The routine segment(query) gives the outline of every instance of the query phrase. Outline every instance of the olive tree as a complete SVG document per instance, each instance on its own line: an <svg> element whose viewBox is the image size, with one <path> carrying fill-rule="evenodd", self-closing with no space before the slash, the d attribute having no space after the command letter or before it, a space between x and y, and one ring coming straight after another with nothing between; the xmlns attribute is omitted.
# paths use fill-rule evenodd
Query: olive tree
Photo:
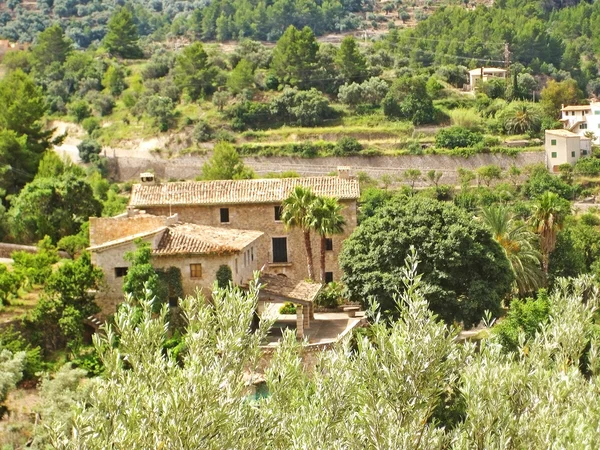
<svg viewBox="0 0 600 450"><path fill-rule="evenodd" d="M214 290L212 303L201 297L187 299L181 304L188 323L184 341L186 349L180 361L162 347L168 331L166 306L159 315L153 314L150 299L127 303L115 316L114 325L105 327L105 334L95 336L94 343L106 368L105 376L89 381L89 395L79 398L70 415L50 414L45 423L48 442L57 449L154 448L273 449L454 448L594 448L600 437L597 425L600 414L600 404L588 401L599 396L597 340L594 336L593 312L598 303L598 291L589 278L561 282L549 299L551 315L535 336L520 335L517 352L507 352L495 335L483 340L477 353L473 344L457 344L457 330L441 323L428 307L425 297L428 287L418 272L417 258L412 250L398 275L401 287L396 295L397 321L387 322L370 312L372 324L367 333L357 333L353 339L346 338L329 351L315 354L309 369L303 364L301 346L291 332L286 332L261 374L257 371L261 352L259 347L272 322L264 315L256 332L249 332L260 287L254 281L246 292L232 286ZM249 387L258 380L264 380L269 396L252 396Z"/></svg>

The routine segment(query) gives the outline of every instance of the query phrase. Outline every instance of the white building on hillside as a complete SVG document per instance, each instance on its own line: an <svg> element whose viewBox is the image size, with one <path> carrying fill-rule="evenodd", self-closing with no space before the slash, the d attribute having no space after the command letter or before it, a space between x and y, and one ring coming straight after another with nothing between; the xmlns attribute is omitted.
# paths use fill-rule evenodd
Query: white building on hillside
<svg viewBox="0 0 600 450"><path fill-rule="evenodd" d="M487 82L491 79L496 78L506 79L507 70L500 68L484 67L469 70L469 90L473 90L482 82Z"/></svg>
<svg viewBox="0 0 600 450"><path fill-rule="evenodd" d="M563 106L561 109L561 121L565 129L580 136L584 136L586 132L590 132L594 134L594 142L599 142L600 134L600 102L594 102L588 105L575 105Z"/></svg>
<svg viewBox="0 0 600 450"><path fill-rule="evenodd" d="M558 167L563 164L567 163L574 165L581 157L585 157L591 155L591 139L583 137L570 131L562 129L545 130L545 155L546 165L549 170L553 172L558 172Z"/></svg>

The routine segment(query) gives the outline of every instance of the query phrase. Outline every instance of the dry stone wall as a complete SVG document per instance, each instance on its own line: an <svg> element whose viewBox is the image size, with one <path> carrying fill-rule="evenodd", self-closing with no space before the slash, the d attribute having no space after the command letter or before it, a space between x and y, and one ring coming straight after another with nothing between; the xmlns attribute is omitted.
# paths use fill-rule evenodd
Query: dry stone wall
<svg viewBox="0 0 600 450"><path fill-rule="evenodd" d="M335 172L338 166L350 166L354 173L361 171L376 179L384 175L401 176L406 169L419 169L423 172L434 169L443 172L442 184L457 184L457 170L462 167L472 170L485 165L495 164L505 169L513 165L523 167L533 164L544 163L544 152L522 152L514 156L499 154L479 154L468 157L441 155L417 155L383 156L327 157L310 159L297 157L245 157L244 162L261 176L271 172L294 171L303 176L316 176L325 175ZM171 159L118 157L109 159L109 168L111 176L117 181L137 180L141 172L151 170L161 180L193 179L201 174L201 168L210 156L185 156Z"/></svg>

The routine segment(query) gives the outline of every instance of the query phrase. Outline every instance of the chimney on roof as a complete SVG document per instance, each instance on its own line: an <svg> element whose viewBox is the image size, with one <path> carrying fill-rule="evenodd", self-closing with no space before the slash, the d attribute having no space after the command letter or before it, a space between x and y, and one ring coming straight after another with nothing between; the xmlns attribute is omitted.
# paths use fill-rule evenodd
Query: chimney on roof
<svg viewBox="0 0 600 450"><path fill-rule="evenodd" d="M174 213L168 217L167 218L165 225L168 226L170 226L178 223L179 222L179 218L178 213Z"/></svg>
<svg viewBox="0 0 600 450"><path fill-rule="evenodd" d="M352 172L351 167L347 166L338 166L337 168L338 178L344 179L348 179L352 178Z"/></svg>
<svg viewBox="0 0 600 450"><path fill-rule="evenodd" d="M126 210L126 213L127 217L134 217L145 213L145 211L139 210L132 207L128 206Z"/></svg>
<svg viewBox="0 0 600 450"><path fill-rule="evenodd" d="M142 184L154 184L155 182L155 177L153 173L149 172L142 172L144 173L140 173L140 180Z"/></svg>

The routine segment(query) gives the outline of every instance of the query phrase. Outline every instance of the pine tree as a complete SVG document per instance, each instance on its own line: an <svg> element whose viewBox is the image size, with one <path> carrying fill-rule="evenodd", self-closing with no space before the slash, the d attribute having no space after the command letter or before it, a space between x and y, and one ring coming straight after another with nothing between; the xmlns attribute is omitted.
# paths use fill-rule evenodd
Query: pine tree
<svg viewBox="0 0 600 450"><path fill-rule="evenodd" d="M41 32L38 36L35 44L32 48L32 63L35 69L42 72L54 62L64 63L67 57L72 51L72 41L66 37L60 25L56 24Z"/></svg>
<svg viewBox="0 0 600 450"><path fill-rule="evenodd" d="M367 77L367 63L365 57L360 52L356 41L352 36L348 36L343 39L336 61L344 78L348 83L364 81Z"/></svg>
<svg viewBox="0 0 600 450"><path fill-rule="evenodd" d="M279 39L273 52L272 67L278 75L291 85L295 86L304 87L308 84L308 80L311 76L316 62L319 45L311 29L308 26L301 30L296 29L294 26L290 26Z"/></svg>
<svg viewBox="0 0 600 450"><path fill-rule="evenodd" d="M186 47L177 57L174 69L174 81L178 88L182 90L190 99L195 100L214 91L214 82L219 70L209 62L207 54L201 42L196 42Z"/></svg>
<svg viewBox="0 0 600 450"><path fill-rule="evenodd" d="M244 89L248 89L252 87L254 83L254 72L252 63L245 59L241 59L234 69L232 71L227 82L227 85L231 90L235 94L242 92Z"/></svg>
<svg viewBox="0 0 600 450"><path fill-rule="evenodd" d="M104 39L104 45L110 53L123 58L139 58L143 56L142 51L138 43L139 38L137 28L134 21L133 15L129 9L123 7L111 16L107 26L107 33Z"/></svg>

